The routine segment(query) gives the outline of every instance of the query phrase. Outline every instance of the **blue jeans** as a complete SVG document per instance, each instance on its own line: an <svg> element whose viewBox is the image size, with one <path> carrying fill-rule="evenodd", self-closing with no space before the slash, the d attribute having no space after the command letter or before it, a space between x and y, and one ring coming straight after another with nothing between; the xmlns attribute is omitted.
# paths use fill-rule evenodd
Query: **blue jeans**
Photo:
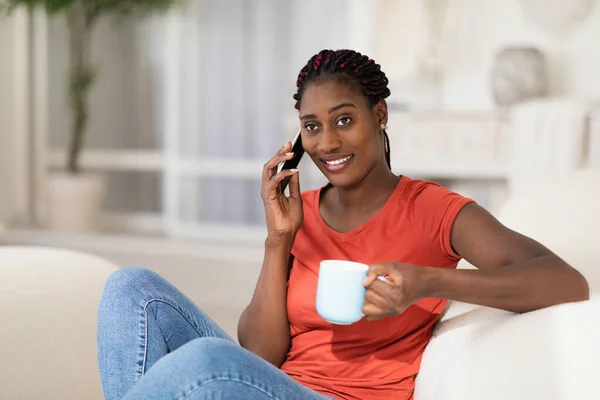
<svg viewBox="0 0 600 400"><path fill-rule="evenodd" d="M298 383L276 367L238 345L202 311L172 285L158 275L143 268L126 268L113 273L107 280L100 303L98 315L98 352L101 381L106 400L231 399L260 400L266 399L305 400L321 400L329 398Z"/></svg>

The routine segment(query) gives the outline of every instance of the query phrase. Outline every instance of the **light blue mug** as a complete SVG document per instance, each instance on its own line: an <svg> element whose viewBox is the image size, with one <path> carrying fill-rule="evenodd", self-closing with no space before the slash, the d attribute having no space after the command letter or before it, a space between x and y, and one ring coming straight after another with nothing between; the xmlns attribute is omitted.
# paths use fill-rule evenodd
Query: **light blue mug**
<svg viewBox="0 0 600 400"><path fill-rule="evenodd" d="M327 321L331 323L345 325L351 324L360 320L364 315L362 311L366 290L363 284L368 272L369 267L365 264L350 261L336 260L323 260L320 264L318 279L316 302L316 308L319 315Z"/></svg>

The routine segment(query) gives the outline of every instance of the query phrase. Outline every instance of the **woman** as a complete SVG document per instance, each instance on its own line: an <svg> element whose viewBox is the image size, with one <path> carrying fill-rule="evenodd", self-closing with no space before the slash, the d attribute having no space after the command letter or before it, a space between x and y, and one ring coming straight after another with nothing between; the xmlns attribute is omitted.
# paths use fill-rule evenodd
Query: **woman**
<svg viewBox="0 0 600 400"><path fill-rule="evenodd" d="M390 168L389 141L385 130L388 116L385 98L389 95L386 76L372 59L351 50L324 50L312 57L299 74L295 98L300 119L303 148L328 179L328 186L301 194L297 169L276 173L277 164L292 157L290 142L284 146L264 165L261 194L265 204L267 232L264 263L252 299L239 321L238 346L216 324L171 285L158 276L144 269L124 269L112 275L106 285L99 311L99 360L105 399L195 399L214 398L243 399L411 399L421 357L447 299L523 313L556 304L588 299L588 283L579 273L541 244L506 228L476 203L436 184L395 175ZM333 325L319 318L314 306L319 262L325 259L348 259L370 264L363 310L367 318L349 326ZM455 270L461 257L471 262L478 270ZM290 178L289 197L278 191L280 181ZM375 279L377 275L387 275L388 282Z"/></svg>

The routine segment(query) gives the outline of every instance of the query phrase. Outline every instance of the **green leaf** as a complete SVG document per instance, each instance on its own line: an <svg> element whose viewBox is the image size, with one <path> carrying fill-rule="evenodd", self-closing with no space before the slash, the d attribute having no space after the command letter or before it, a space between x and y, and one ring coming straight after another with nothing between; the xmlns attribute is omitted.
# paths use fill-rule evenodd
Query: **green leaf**
<svg viewBox="0 0 600 400"><path fill-rule="evenodd" d="M10 10L20 6L23 6L31 8L40 7L44 7L49 14L52 14L67 10L71 7L74 0L6 0L2 3L6 3Z"/></svg>
<svg viewBox="0 0 600 400"><path fill-rule="evenodd" d="M125 14L144 14L155 11L164 11L178 2L178 0L84 0L84 4L89 13L96 17L101 15L110 13ZM49 14L54 14L68 11L72 6L75 0L0 0L0 9L5 8L10 10L16 7L23 6L34 8L34 7L43 6Z"/></svg>

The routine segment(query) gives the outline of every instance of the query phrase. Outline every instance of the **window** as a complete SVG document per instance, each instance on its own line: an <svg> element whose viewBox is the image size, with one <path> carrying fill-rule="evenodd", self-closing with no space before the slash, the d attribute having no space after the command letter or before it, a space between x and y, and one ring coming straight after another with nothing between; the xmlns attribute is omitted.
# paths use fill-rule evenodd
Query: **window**
<svg viewBox="0 0 600 400"><path fill-rule="evenodd" d="M352 0L321 1L317 0L204 0L190 2L167 15L133 23L120 23L107 19L101 21L93 41L93 52L99 75L91 96L91 119L82 163L85 168L106 172L110 189L104 207L106 225L112 229L173 235L238 238L242 240L263 240L263 210L259 193L262 164L296 131L297 119L292 97L297 73L311 55L323 48L368 47L371 18L367 2ZM66 30L62 19L48 20L39 39L45 43L45 48L36 46L38 57L46 55L44 66L46 98L36 116L47 124L38 123L37 140L47 151L38 161L40 175L64 165L69 118L66 103L65 84L68 51ZM303 190L323 183L318 171L305 161L302 178ZM43 208L43 196L36 196L39 208Z"/></svg>

